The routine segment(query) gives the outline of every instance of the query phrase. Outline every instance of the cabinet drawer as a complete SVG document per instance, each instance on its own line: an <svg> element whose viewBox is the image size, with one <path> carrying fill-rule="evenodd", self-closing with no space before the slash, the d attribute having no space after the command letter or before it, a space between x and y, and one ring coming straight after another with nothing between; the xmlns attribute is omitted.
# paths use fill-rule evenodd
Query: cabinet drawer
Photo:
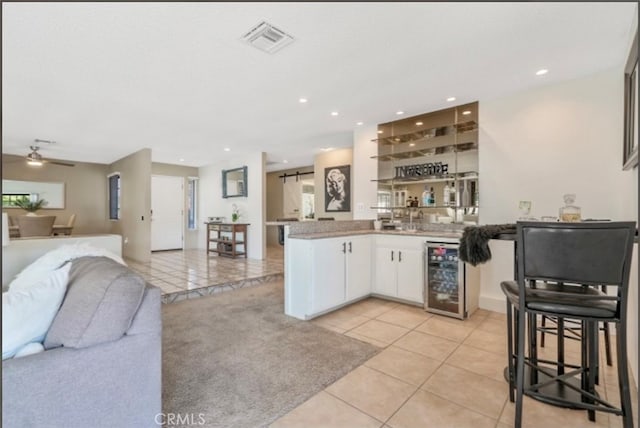
<svg viewBox="0 0 640 428"><path fill-rule="evenodd" d="M209 229L212 231L232 232L233 230L233 226L223 225L209 225Z"/></svg>

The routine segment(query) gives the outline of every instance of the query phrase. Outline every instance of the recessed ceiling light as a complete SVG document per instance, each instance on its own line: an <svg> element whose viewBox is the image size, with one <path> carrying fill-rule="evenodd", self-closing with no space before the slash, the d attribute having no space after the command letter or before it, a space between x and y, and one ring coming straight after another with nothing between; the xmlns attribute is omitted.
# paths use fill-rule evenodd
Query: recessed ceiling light
<svg viewBox="0 0 640 428"><path fill-rule="evenodd" d="M333 148L331 147L327 147L325 148L321 148L322 151L327 152L333 150Z"/></svg>
<svg viewBox="0 0 640 428"><path fill-rule="evenodd" d="M397 110L396 115L400 115L404 114L404 111L398 111Z"/></svg>
<svg viewBox="0 0 640 428"><path fill-rule="evenodd" d="M358 127L359 126L363 125L363 122L357 122Z"/></svg>
<svg viewBox="0 0 640 428"><path fill-rule="evenodd" d="M465 110L467 111L463 111L462 114L465 115L470 115L471 113L471 111L469 110Z"/></svg>
<svg viewBox="0 0 640 428"><path fill-rule="evenodd" d="M287 161L286 159L281 162L285 164L288 163L288 159Z"/></svg>
<svg viewBox="0 0 640 428"><path fill-rule="evenodd" d="M456 100L456 97L449 97L445 100L448 102L452 102Z"/></svg>
<svg viewBox="0 0 640 428"><path fill-rule="evenodd" d="M538 76L544 75L548 73L548 69L541 69L537 71L536 74Z"/></svg>
<svg viewBox="0 0 640 428"><path fill-rule="evenodd" d="M410 147L414 147L415 145L415 143L410 143L409 145Z"/></svg>
<svg viewBox="0 0 640 428"><path fill-rule="evenodd" d="M184 162L186 160L184 158L180 158L179 160L180 162Z"/></svg>
<svg viewBox="0 0 640 428"><path fill-rule="evenodd" d="M307 103L308 100L305 98L300 98L299 101L301 103Z"/></svg>
<svg viewBox="0 0 640 428"><path fill-rule="evenodd" d="M420 121L415 123L418 127L419 126L424 125L422 124L424 123Z"/></svg>
<svg viewBox="0 0 640 428"><path fill-rule="evenodd" d="M378 130L377 132L378 134L382 134L384 132L382 130Z"/></svg>
<svg viewBox="0 0 640 428"><path fill-rule="evenodd" d="M336 111L332 112L331 111L331 115L334 116L338 116L339 113Z"/></svg>
<svg viewBox="0 0 640 428"><path fill-rule="evenodd" d="M227 152L231 151L231 149L229 148L224 148L224 151Z"/></svg>

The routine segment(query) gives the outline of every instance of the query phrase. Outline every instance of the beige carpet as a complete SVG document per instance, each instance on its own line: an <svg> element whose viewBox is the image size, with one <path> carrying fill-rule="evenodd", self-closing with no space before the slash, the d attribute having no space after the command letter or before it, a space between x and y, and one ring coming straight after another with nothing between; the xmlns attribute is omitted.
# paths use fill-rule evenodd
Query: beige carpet
<svg viewBox="0 0 640 428"><path fill-rule="evenodd" d="M243 428L266 426L379 352L379 348L284 315L282 281L259 286L181 302L163 305L163 412L178 414L184 421L195 422L204 421L206 427L232 427Z"/></svg>

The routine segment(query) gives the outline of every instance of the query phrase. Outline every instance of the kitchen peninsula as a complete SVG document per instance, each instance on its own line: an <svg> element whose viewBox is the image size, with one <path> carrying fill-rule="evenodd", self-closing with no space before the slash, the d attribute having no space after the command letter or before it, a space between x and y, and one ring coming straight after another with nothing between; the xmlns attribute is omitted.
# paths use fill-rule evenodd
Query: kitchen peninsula
<svg viewBox="0 0 640 428"><path fill-rule="evenodd" d="M460 318L467 318L477 308L480 285L478 269L457 261L457 250L453 252L445 247L456 248L462 235L463 225L453 224L424 224L411 230L374 230L372 220L291 223L285 226L285 313L296 318L308 320L370 296L407 303L422 307L426 305L428 310ZM436 245L438 253L426 254L428 243ZM444 263L451 267L447 270L434 265ZM431 287L426 284L430 279ZM431 258L425 261L425 255Z"/></svg>

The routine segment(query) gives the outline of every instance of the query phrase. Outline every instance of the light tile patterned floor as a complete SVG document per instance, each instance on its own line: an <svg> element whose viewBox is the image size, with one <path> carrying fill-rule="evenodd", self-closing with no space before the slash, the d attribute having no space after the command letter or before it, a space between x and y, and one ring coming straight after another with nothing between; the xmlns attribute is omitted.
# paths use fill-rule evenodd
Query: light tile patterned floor
<svg viewBox="0 0 640 428"><path fill-rule="evenodd" d="M273 428L341 427L444 428L512 428L515 406L508 400L508 387L503 375L506 360L506 320L503 314L480 310L464 321L427 313L421 308L374 298L370 298L310 321L319 326L385 348L381 352L298 407L272 424ZM525 397L523 427L621 427L621 417L598 412L596 423L589 422L585 411L565 409L541 403ZM618 404L616 368L606 367L603 354L604 380L598 388L600 394ZM637 390L633 388L634 417L638 417ZM554 339L548 341L544 352L555 354ZM568 356L577 342L568 341Z"/></svg>
<svg viewBox="0 0 640 428"><path fill-rule="evenodd" d="M125 260L130 268L140 274L145 280L162 289L162 298L164 303L169 303L255 285L283 278L284 268L282 247L268 247L266 260L257 260L219 256L212 253L207 254L205 250L194 249L190 250L166 251L152 253L150 262L142 263L131 260Z"/></svg>

